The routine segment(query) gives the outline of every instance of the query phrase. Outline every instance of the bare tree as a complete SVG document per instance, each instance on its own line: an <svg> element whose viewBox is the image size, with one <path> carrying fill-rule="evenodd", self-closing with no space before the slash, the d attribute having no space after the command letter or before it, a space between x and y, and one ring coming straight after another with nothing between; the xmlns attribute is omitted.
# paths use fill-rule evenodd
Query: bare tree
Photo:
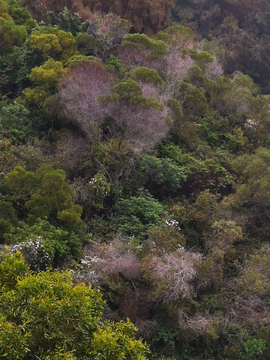
<svg viewBox="0 0 270 360"><path fill-rule="evenodd" d="M141 261L129 250L131 238L121 236L116 238L110 243L105 245L94 242L90 245L86 246L84 250L84 257L82 261L83 268L80 275L84 275L85 279L90 278L94 274L95 282L98 284L104 284L104 277L108 274L116 273L121 274L124 278L133 282L141 278Z"/></svg>
<svg viewBox="0 0 270 360"><path fill-rule="evenodd" d="M103 135L109 139L117 139L118 143L118 152L142 153L150 150L162 139L167 132L169 128L166 121L167 115L167 110L164 105L151 95L155 95L155 91L150 87L144 89L147 96L144 96L143 91L139 84L132 80L121 82L112 88L112 84L115 78L113 72L109 72L99 61L93 61L89 63L85 62L81 63L76 66L63 78L59 89L60 101L67 116L75 121L90 141L99 141L103 130Z"/></svg>
<svg viewBox="0 0 270 360"><path fill-rule="evenodd" d="M130 149L134 152L139 153L143 153L148 151L154 147L164 136L170 127L166 123L166 110L163 111L155 108L145 108L141 107L136 104L128 103L124 101L116 102L112 100L107 105L105 111L106 115L114 118L110 125L110 131L112 136L119 138L120 143L128 141L130 145Z"/></svg>
<svg viewBox="0 0 270 360"><path fill-rule="evenodd" d="M118 56L121 61L128 65L135 66L146 67L151 69L155 69L156 71L160 71L162 67L162 63L160 59L151 57L151 50L150 48L142 49L140 51L130 46L126 47L121 47L119 50Z"/></svg>
<svg viewBox="0 0 270 360"><path fill-rule="evenodd" d="M168 99L174 97L179 89L181 82L187 75L190 69L195 63L188 54L183 57L179 55L179 52L177 48L172 48L169 52L163 59L163 66L162 68L163 76L166 82L163 92Z"/></svg>
<svg viewBox="0 0 270 360"><path fill-rule="evenodd" d="M192 296L194 292L194 287L192 282L197 273L196 268L201 259L201 255L199 254L190 252L183 249L181 249L172 253L161 256L152 256L146 259L143 266L144 277L152 284L155 292L154 297L167 302L172 302L177 300L180 298L188 298Z"/></svg>
<svg viewBox="0 0 270 360"><path fill-rule="evenodd" d="M104 120L105 108L97 101L97 97L101 95L108 95L110 92L112 81L114 77L112 72L107 71L103 65L98 61L94 61L80 63L69 71L67 75L62 80L59 88L60 102L63 107L66 116L74 120L89 139L95 141L99 139L101 122Z"/></svg>

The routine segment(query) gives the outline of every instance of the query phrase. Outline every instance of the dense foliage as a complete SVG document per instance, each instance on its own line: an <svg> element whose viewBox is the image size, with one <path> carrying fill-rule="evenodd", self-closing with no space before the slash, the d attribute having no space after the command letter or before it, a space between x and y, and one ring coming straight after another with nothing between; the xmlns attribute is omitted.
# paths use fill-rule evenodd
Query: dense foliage
<svg viewBox="0 0 270 360"><path fill-rule="evenodd" d="M269 1L265 0L252 1L248 0L243 1L237 0L218 0L214 1L202 0L197 1L193 0L187 0L183 1L175 0L175 7L172 11L173 19L180 22L185 25L197 30L203 39L202 43L202 47L207 50L212 49L222 60L225 73L231 73L236 70L242 71L252 77L261 87L265 93L269 93L270 85L270 75L268 66L270 53L269 42L270 29L269 24L270 6Z"/></svg>
<svg viewBox="0 0 270 360"><path fill-rule="evenodd" d="M47 271L36 274L30 273L23 274L27 269L19 252L14 255L8 254L1 255L0 270L2 295L0 301L1 305L0 338L0 354L1 358L18 359L33 359L38 357L42 359L80 359L85 358L116 359L135 359L142 360L146 358L142 355L147 351L146 346L134 338L135 328L129 321L117 323L101 322L102 309L104 305L100 292L82 284L73 286L70 272Z"/></svg>
<svg viewBox="0 0 270 360"><path fill-rule="evenodd" d="M107 359L244 360L269 358L270 272L269 222L270 200L270 102L269 91L267 2L226 0L213 4L208 1L176 1L172 19L188 26L172 24L169 19L170 1L131 2L128 13L122 1L82 1L32 2L12 0L0 0L0 241L3 252L0 263L0 358L17 359ZM149 343L149 351L139 337ZM134 324L138 329L136 341Z"/></svg>

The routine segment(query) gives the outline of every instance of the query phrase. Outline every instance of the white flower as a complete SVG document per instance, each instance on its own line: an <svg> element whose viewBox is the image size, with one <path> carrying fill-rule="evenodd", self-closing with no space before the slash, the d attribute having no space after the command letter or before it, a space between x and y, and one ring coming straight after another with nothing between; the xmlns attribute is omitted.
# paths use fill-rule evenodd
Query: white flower
<svg viewBox="0 0 270 360"><path fill-rule="evenodd" d="M179 230L181 230L181 227L179 226L179 222L175 220L166 220L165 222L166 226L171 227L175 227Z"/></svg>

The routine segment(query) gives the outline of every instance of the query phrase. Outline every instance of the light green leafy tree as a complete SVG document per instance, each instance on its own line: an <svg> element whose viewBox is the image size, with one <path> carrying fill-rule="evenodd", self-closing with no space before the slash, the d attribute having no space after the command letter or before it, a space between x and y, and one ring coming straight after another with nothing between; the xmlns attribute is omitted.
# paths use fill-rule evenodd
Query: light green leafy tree
<svg viewBox="0 0 270 360"><path fill-rule="evenodd" d="M10 0L6 1L0 0L0 43L1 55L7 54L12 51L15 46L22 46L26 39L31 28L36 27L36 22L31 17L29 13L26 8L21 7L16 0Z"/></svg>
<svg viewBox="0 0 270 360"><path fill-rule="evenodd" d="M18 166L10 173L8 174L5 182L2 188L6 195L6 199L14 202L15 206L20 205L20 210L24 213L20 216L25 216L26 209L28 212L28 221L32 226L39 217L42 220L47 220L51 223L61 223L68 227L78 226L83 222L80 218L82 209L79 205L73 205L72 198L72 191L66 180L65 172L59 169L55 170L49 165L43 164L35 174L29 172Z"/></svg>
<svg viewBox="0 0 270 360"><path fill-rule="evenodd" d="M60 60L65 63L71 56L75 55L79 55L77 48L77 43L75 38L70 32L66 32L61 30L57 27L47 26L37 28L29 38L29 44L30 48L35 50L40 53L46 58L48 56L52 57L55 60Z"/></svg>
<svg viewBox="0 0 270 360"><path fill-rule="evenodd" d="M121 359L138 360L144 360L147 347L139 340L135 340L134 336L136 329L129 321L117 323L101 322L102 310L105 304L99 291L86 286L85 284L73 285L71 272L48 271L35 274L31 272L17 278L17 282L13 284L12 289L6 286L7 280L2 281L2 295L0 299L0 357L12 360L19 359L23 360L39 358L44 359L92 359L115 360ZM13 274L17 264L23 263L19 253L14 255L8 254L0 264L0 269L5 268L6 272ZM9 267L10 259L13 259L13 267ZM21 274L25 271L23 267Z"/></svg>

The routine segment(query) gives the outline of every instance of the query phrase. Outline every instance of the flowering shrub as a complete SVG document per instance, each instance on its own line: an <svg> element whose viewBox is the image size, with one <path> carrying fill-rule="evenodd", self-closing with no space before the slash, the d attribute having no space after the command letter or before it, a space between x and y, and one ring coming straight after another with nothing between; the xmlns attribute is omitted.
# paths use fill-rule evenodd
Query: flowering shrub
<svg viewBox="0 0 270 360"><path fill-rule="evenodd" d="M57 228L45 221L38 220L33 226L26 225L22 228L17 227L12 229L11 233L5 235L6 243L13 245L13 248L18 250L23 253L32 270L37 270L46 269L46 267L58 267L71 261L71 259L78 260L81 258L82 250L82 241L71 231L64 230L60 228ZM44 260L41 259L45 256Z"/></svg>
<svg viewBox="0 0 270 360"><path fill-rule="evenodd" d="M72 273L74 277L74 281L79 283L81 282L95 286L99 285L99 275L95 267L95 262L99 263L100 259L99 258L95 256L93 259L88 257L88 259L81 259L80 263L77 267L76 270L71 270L71 274Z"/></svg>
<svg viewBox="0 0 270 360"><path fill-rule="evenodd" d="M26 242L12 246L12 252L14 253L18 251L22 253L29 266L31 270L44 270L47 268L52 266L54 257L54 249L53 245L48 241L44 240L38 235L34 240L30 239Z"/></svg>
<svg viewBox="0 0 270 360"><path fill-rule="evenodd" d="M166 220L165 222L166 226L170 227L174 227L178 229L179 230L181 230L181 226L180 228L179 223L177 220L172 219L170 220Z"/></svg>
<svg viewBox="0 0 270 360"><path fill-rule="evenodd" d="M97 210L101 210L103 207L103 203L105 198L110 190L110 185L106 180L105 176L102 174L98 174L92 178L89 182L90 200L90 204Z"/></svg>

